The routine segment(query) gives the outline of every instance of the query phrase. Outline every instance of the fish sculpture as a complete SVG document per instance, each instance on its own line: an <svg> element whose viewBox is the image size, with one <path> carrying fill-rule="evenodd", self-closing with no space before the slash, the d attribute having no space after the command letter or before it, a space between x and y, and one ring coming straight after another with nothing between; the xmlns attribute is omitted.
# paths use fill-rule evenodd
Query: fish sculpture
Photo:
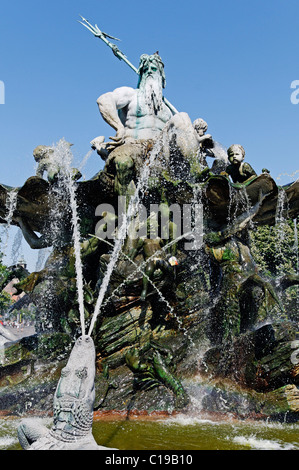
<svg viewBox="0 0 299 470"><path fill-rule="evenodd" d="M71 352L67 365L62 369L60 378L55 392L53 406L53 425L50 430L37 419L32 418L24 419L18 427L18 436L20 444L24 450L110 450L109 448L98 445L92 435L93 409L95 394L94 382L95 378L95 349L93 341L90 336L81 336L76 341Z"/></svg>

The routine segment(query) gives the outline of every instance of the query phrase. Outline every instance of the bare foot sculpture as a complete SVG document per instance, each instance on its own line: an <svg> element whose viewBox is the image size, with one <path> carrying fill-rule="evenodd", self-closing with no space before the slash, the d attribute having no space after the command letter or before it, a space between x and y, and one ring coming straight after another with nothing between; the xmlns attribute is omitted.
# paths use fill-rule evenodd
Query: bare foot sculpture
<svg viewBox="0 0 299 470"><path fill-rule="evenodd" d="M109 448L97 445L92 433L93 413L93 408L95 396L94 384L95 374L95 350L93 341L90 336L81 336L76 342L72 350L66 367L62 369L61 374L54 397L53 409L54 413L54 422L51 430L40 423L38 419L26 419L22 421L18 429L18 436L20 444L24 450L109 450Z"/></svg>

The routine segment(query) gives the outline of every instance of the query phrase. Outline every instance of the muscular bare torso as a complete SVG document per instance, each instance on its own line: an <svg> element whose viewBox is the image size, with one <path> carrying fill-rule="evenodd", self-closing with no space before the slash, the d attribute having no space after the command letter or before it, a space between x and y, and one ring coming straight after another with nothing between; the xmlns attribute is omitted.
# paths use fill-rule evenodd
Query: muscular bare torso
<svg viewBox="0 0 299 470"><path fill-rule="evenodd" d="M163 101L162 107L156 114L149 110L143 94L139 89L135 89L128 87L120 87L111 92L101 96L98 100L99 109L104 119L118 132L123 128L124 136L125 139L131 138L136 139L148 139L155 138L161 131L167 122L173 116L170 110Z"/></svg>
<svg viewBox="0 0 299 470"><path fill-rule="evenodd" d="M173 116L168 108L163 102L162 109L157 112L157 114L153 114L149 113L148 107L145 102L144 95L138 90L134 90L134 94L131 101L126 108L126 113L123 113L125 121L124 125L126 129L126 137L132 137L136 139L145 139L154 137L162 131L167 121Z"/></svg>

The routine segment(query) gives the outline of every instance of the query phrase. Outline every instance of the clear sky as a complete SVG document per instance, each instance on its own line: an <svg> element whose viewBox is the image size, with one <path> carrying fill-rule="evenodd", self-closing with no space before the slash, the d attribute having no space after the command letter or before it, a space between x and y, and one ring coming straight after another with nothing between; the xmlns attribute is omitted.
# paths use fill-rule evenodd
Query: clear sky
<svg viewBox="0 0 299 470"><path fill-rule="evenodd" d="M184 0L154 0L150 2L131 0L53 0L48 2L33 0L13 2L2 2L0 22L0 81L5 85L5 104L0 104L0 134L1 184L20 186L35 173L35 162L31 153L38 144L50 145L63 138L73 143L74 165L80 163L90 149L90 140L103 134L107 138L115 133L101 118L96 103L98 95L124 85L137 87L137 76L124 62L120 62L103 42L95 37L77 22L80 14L104 31L121 39L118 46L136 67L141 54L159 52L165 64L166 81L165 96L178 110L187 112L192 120L203 117L209 124L209 133L226 147L234 143L241 143L246 151L246 159L259 174L265 166L280 185L298 178L299 106L291 103L291 82L299 80L298 57L299 31L298 0ZM104 166L97 154L92 153L83 171L85 179L91 177ZM23 241L25 257L28 250ZM287 175L277 180L281 174Z"/></svg>

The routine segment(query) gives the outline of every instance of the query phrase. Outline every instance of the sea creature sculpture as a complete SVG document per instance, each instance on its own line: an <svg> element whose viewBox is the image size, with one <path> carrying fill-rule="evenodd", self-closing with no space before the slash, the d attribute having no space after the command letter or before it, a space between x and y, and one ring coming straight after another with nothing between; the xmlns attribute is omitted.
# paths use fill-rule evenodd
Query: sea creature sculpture
<svg viewBox="0 0 299 470"><path fill-rule="evenodd" d="M18 338L12 333L10 331L0 324L0 345L3 344L5 344L7 342L12 342L17 340Z"/></svg>
<svg viewBox="0 0 299 470"><path fill-rule="evenodd" d="M23 449L28 450L107 450L108 447L98 446L92 434L93 410L95 395L94 385L95 371L95 350L93 341L90 336L81 336L76 341L71 353L66 367L62 369L61 376L56 389L53 406L54 416L53 425L50 430L36 419L27 419L22 421L18 429L18 435L19 441Z"/></svg>

